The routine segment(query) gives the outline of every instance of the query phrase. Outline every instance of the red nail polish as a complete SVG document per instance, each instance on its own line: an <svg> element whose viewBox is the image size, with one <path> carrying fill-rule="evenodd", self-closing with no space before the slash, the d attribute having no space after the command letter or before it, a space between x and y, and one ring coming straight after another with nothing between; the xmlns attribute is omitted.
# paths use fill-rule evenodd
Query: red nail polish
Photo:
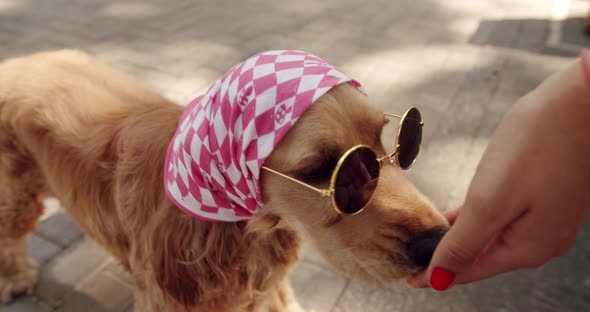
<svg viewBox="0 0 590 312"><path fill-rule="evenodd" d="M455 278L455 273L451 272L439 267L435 267L432 272L431 277L429 283L432 288L438 291L443 291L447 289L451 285Z"/></svg>

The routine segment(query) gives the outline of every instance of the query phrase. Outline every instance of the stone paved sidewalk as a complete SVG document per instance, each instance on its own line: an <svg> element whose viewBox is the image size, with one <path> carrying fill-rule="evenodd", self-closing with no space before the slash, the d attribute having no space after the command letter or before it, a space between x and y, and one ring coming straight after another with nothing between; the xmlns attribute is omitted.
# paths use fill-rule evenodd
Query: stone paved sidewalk
<svg viewBox="0 0 590 312"><path fill-rule="evenodd" d="M198 94L229 67L258 51L269 49L301 49L317 54L362 82L373 100L383 104L388 111L401 111L410 104L422 108L426 123L423 152L416 166L408 173L418 186L443 210L460 204L479 158L500 118L518 98L532 89L547 76L566 65L576 54L546 44L554 25L551 21L556 11L565 9L570 15L580 14L587 3L563 0L465 1L353 0L299 1L245 0L190 1L186 0L157 1L153 0L135 1L0 0L0 59L42 50L70 47L83 49L149 83L172 99L184 104ZM305 260L292 276L297 295L304 306L319 311L590 311L590 229L588 225L571 253L539 269L508 274L491 280L438 293L428 290L410 290L401 285L377 287L346 279L335 273L311 250L305 250ZM21 298L11 305L0 308L0 312L64 311L132 311L132 281L106 253L86 238L59 207L58 202L48 202L47 214L31 241L31 253L42 265L42 273L34 295Z"/></svg>

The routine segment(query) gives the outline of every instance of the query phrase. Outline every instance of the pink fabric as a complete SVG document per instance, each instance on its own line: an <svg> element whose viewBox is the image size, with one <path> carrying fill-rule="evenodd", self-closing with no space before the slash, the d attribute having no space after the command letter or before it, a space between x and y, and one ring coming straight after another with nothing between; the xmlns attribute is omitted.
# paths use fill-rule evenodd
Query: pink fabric
<svg viewBox="0 0 590 312"><path fill-rule="evenodd" d="M176 206L191 216L210 221L236 221L250 218L263 206L259 183L260 170L268 156L297 120L313 102L332 88L344 82L349 82L364 93L360 84L317 57L301 51L282 50L262 52L233 67L211 86L206 94L195 99L186 108L179 122L179 126L169 146L165 165L164 182L166 193Z"/></svg>

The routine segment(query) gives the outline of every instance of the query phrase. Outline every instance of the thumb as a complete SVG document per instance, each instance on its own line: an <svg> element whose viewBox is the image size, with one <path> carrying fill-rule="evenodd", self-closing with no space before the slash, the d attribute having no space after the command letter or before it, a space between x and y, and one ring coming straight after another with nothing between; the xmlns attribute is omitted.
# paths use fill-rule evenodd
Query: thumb
<svg viewBox="0 0 590 312"><path fill-rule="evenodd" d="M463 271L468 270L488 244L504 226L506 216L493 216L491 207L480 206L464 205L459 212L452 227L443 238L434 252L432 260L428 268L424 271L408 279L408 284L413 287L425 287L429 285L435 290L442 291L448 288L453 282L456 276L461 274Z"/></svg>

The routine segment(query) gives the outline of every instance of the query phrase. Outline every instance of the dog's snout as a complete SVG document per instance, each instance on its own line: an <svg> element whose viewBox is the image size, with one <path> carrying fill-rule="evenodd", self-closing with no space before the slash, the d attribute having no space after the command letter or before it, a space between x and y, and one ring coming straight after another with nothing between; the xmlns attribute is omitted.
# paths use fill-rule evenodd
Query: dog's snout
<svg viewBox="0 0 590 312"><path fill-rule="evenodd" d="M436 248L442 238L447 231L447 228L438 227L436 228L430 229L419 234L408 242L406 247L408 256L410 260L415 266L422 267L427 267L430 263L431 259Z"/></svg>

